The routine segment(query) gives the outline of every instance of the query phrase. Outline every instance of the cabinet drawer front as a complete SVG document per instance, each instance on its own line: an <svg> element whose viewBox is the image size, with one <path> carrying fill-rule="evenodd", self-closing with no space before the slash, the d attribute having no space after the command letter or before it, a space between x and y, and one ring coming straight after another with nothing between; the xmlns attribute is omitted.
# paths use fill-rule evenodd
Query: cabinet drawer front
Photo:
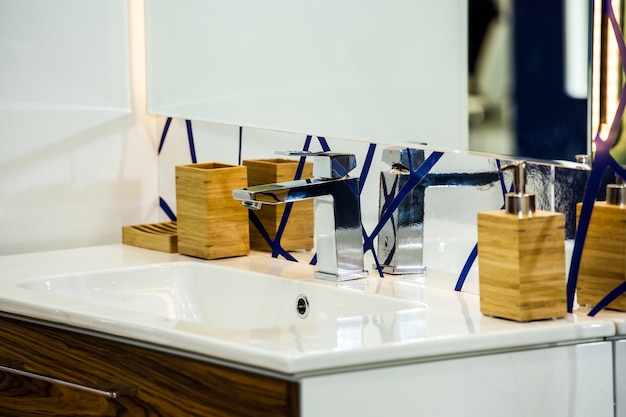
<svg viewBox="0 0 626 417"><path fill-rule="evenodd" d="M0 317L0 357L22 363L25 371L52 378L52 382L0 371L0 415L21 416L55 415L150 416L295 416L299 416L299 387L297 383L247 372L155 350L6 317ZM106 382L125 387L136 387L136 395L119 397L114 399L78 388L54 382L56 379L81 386L96 387Z"/></svg>

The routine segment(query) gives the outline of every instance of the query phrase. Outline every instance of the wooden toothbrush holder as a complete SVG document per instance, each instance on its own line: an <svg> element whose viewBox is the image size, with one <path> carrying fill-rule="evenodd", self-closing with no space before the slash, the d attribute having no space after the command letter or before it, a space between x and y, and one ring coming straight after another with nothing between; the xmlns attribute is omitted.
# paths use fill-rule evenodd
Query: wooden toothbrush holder
<svg viewBox="0 0 626 417"><path fill-rule="evenodd" d="M248 220L248 210L237 200L232 198L232 190L247 187L247 171L245 166L232 165L214 162L175 166L176 178L178 253L206 259L214 259L246 255L249 253L250 247Z"/></svg>

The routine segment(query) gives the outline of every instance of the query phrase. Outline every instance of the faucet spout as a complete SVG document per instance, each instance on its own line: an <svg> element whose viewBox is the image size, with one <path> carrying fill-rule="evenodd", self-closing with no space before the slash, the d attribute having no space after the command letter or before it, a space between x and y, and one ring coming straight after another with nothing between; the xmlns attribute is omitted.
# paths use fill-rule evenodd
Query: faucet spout
<svg viewBox="0 0 626 417"><path fill-rule="evenodd" d="M315 236L317 255L317 278L339 281L361 278L365 277L362 243L359 179L347 177L332 179L317 178L254 186L233 191L233 198L241 200L246 207L253 209L258 208L262 204L279 204L314 198Z"/></svg>

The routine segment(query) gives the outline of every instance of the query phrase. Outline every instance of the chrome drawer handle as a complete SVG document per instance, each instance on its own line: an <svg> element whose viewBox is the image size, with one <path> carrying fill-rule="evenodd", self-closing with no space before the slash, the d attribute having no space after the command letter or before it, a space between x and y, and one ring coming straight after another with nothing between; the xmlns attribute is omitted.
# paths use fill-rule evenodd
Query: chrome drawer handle
<svg viewBox="0 0 626 417"><path fill-rule="evenodd" d="M52 377L20 369L22 367L23 363L16 361L0 360L0 370L8 373L27 377L79 390L84 391L114 399L123 396L132 396L136 395L137 389L135 388L124 387L113 384L107 383L98 384L97 386L87 386L62 380Z"/></svg>

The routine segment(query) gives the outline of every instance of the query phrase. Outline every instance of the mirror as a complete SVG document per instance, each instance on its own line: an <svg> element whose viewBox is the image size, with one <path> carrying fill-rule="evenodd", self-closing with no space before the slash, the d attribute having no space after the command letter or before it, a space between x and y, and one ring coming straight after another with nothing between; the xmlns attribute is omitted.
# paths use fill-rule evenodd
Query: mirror
<svg viewBox="0 0 626 417"><path fill-rule="evenodd" d="M620 52L620 47L612 24L608 6L603 12L601 4L598 0L594 6L592 73L592 89L594 93L591 98L591 132L595 137L596 133L602 141L612 141L610 152L611 156L621 165L626 165L626 132L624 128L623 110L619 110L624 88L624 52ZM622 37L625 32L625 9L623 0L611 0L612 15L621 33ZM611 129L615 119L621 112L621 117L617 122L615 132L611 133Z"/></svg>
<svg viewBox="0 0 626 417"><path fill-rule="evenodd" d="M379 0L320 0L313 2L286 0L240 0L233 2L214 0L146 0L148 110L151 114L331 137L401 145L424 143L435 149L469 150L544 159L573 159L575 153L586 153L587 133L586 98L576 98L576 114L555 102L530 96L526 102L533 111L528 117L549 116L542 122L535 121L530 142L542 151L549 147L556 152L538 154L517 146L505 148L488 132L489 140L475 140L478 127L484 128L495 113L492 101L484 100L483 117L479 124L468 106L468 15L474 1L456 0L427 1L401 0L386 2ZM505 121L521 120L521 104L511 98L532 90L517 80L517 85L496 108ZM546 86L556 84L550 76L558 70L544 60L545 55L532 55L535 63L527 78L543 82L534 90L545 96ZM515 22L515 27L530 22L530 34L536 33L537 22L531 13L525 12ZM556 132L560 139L574 137L583 143L573 152L552 137ZM582 125L582 133L575 133L555 124L558 118L567 118L566 123ZM525 45L516 55L529 56L537 47ZM560 42L549 54L563 54L563 35ZM537 3L536 10L549 8L544 1L511 3ZM495 77L483 74L483 84L494 84ZM566 116L556 116L545 109L560 108ZM554 29L551 14L542 30ZM549 33L544 32L533 37L541 43ZM509 11L498 14L498 20L513 14ZM583 72L586 76L588 65L585 61ZM472 91L484 95L485 89ZM467 125L472 114L472 129ZM481 57L486 54L481 44ZM511 128L510 136L518 133Z"/></svg>
<svg viewBox="0 0 626 417"><path fill-rule="evenodd" d="M374 142L401 143L408 141L455 149L467 149L467 80L465 50L467 5L465 0L420 1L410 0L341 0L267 0L262 2L255 0L146 0L148 113L281 131Z"/></svg>
<svg viewBox="0 0 626 417"><path fill-rule="evenodd" d="M494 153L544 159L556 159L575 160L576 154L589 154L588 92L590 65L590 2L579 0L567 0L556 2L500 0L469 0L468 74L469 80L470 149Z"/></svg>

